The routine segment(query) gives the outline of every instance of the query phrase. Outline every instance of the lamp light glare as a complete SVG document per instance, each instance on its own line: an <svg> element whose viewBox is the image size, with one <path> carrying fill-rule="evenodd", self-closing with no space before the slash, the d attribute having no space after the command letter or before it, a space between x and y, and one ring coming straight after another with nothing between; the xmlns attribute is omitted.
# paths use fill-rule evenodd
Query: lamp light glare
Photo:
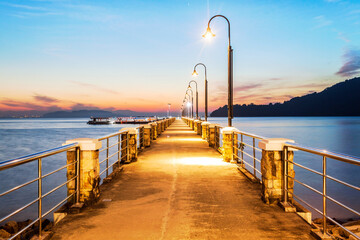
<svg viewBox="0 0 360 240"><path fill-rule="evenodd" d="M204 38L209 39L216 36L215 35L215 34L212 33L210 27L208 27L205 33L205 34L202 35Z"/></svg>
<svg viewBox="0 0 360 240"><path fill-rule="evenodd" d="M191 107L191 103L189 101L187 104L188 107Z"/></svg>
<svg viewBox="0 0 360 240"><path fill-rule="evenodd" d="M192 74L192 76L196 76L194 77L198 76L198 74L195 69Z"/></svg>

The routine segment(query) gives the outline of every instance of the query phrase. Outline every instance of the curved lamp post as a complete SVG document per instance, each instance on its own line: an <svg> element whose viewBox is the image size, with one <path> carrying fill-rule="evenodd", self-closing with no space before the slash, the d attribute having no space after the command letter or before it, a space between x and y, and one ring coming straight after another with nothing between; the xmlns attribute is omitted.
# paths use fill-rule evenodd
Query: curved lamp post
<svg viewBox="0 0 360 240"><path fill-rule="evenodd" d="M187 89L186 93L188 94L188 91L192 92L191 93L191 118L194 118L193 111L193 92L191 88L191 87Z"/></svg>
<svg viewBox="0 0 360 240"><path fill-rule="evenodd" d="M204 38L215 37L215 36L216 35L211 32L210 24L213 19L217 17L221 17L225 19L227 21L228 25L228 126L230 127L232 126L233 110L233 50L230 43L230 23L228 19L225 16L221 15L216 15L209 19L208 26L206 32L203 36Z"/></svg>
<svg viewBox="0 0 360 240"><path fill-rule="evenodd" d="M207 121L208 111L208 88L207 73L206 66L202 63L197 63L194 67L193 76L197 76L199 74L196 71L196 67L199 65L203 66L205 70L205 121Z"/></svg>
<svg viewBox="0 0 360 240"><path fill-rule="evenodd" d="M188 89L191 89L191 83L195 83L196 89L196 119L198 119L198 93L197 82L193 80L192 79L189 83Z"/></svg>

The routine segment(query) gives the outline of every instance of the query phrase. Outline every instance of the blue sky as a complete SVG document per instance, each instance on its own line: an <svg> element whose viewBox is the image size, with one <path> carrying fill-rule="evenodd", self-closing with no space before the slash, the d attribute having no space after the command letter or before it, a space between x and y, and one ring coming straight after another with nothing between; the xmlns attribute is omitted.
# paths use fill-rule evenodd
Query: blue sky
<svg viewBox="0 0 360 240"><path fill-rule="evenodd" d="M340 0L288 1L273 0L241 1L72 1L54 0L0 1L0 77L2 87L0 91L0 110L29 110L88 109L92 108L146 110L162 111L171 103L176 108L180 107L194 65L199 62L206 64L208 69L210 104L212 110L226 104L227 58L227 25L223 19L217 18L210 24L216 37L209 42L200 36L205 32L209 18L216 14L224 14L231 22L231 40L234 51L234 103L252 103L264 104L272 102L280 102L315 91L320 91L333 84L359 75L360 63L360 2ZM200 106L203 106L203 72L200 68L198 77Z"/></svg>

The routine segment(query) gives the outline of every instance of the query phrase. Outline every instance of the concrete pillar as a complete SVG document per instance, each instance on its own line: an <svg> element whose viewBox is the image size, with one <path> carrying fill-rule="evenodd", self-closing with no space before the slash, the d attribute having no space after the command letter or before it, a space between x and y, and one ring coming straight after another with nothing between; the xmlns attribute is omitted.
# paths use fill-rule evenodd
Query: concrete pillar
<svg viewBox="0 0 360 240"><path fill-rule="evenodd" d="M259 142L259 148L262 149L261 169L262 177L262 198L264 202L269 204L281 202L284 198L284 170L283 147L285 142L294 142L293 140L280 138L272 138L270 139L264 139ZM295 178L295 173L293 169L293 158L294 154L293 149L289 149L287 156L288 160L288 175ZM292 197L294 182L291 178L288 178L288 188L289 192L288 197L288 201L292 203Z"/></svg>
<svg viewBox="0 0 360 240"><path fill-rule="evenodd" d="M147 124L148 125L144 125L144 147L149 147L151 144L151 125Z"/></svg>
<svg viewBox="0 0 360 240"><path fill-rule="evenodd" d="M222 134L223 138L222 139L223 144L222 146L223 150L222 154L223 156L223 160L226 162L230 162L235 163L233 155L234 153L234 147L233 143L235 143L234 138L233 138L236 134L233 133L239 130L233 127L226 127L222 129Z"/></svg>
<svg viewBox="0 0 360 240"><path fill-rule="evenodd" d="M100 190L99 186L100 180L99 150L102 146L101 142L96 139L86 138L79 138L77 139L67 140L64 145L75 143L79 143L80 147L80 151L79 154L80 158L79 183L79 201L86 204L90 204L96 201L100 196ZM67 164L70 164L76 161L77 157L77 150L71 150L67 152ZM70 180L76 176L76 163L67 167L67 179ZM76 190L76 181L70 181L67 185L67 195L73 194ZM69 201L73 201L76 199L69 199Z"/></svg>
<svg viewBox="0 0 360 240"><path fill-rule="evenodd" d="M157 138L157 131L158 127L157 129L157 123L156 122L152 122L151 124L152 130L152 140L156 140Z"/></svg>
<svg viewBox="0 0 360 240"><path fill-rule="evenodd" d="M202 125L201 125L203 121L199 120L198 119L197 126L197 135L202 135Z"/></svg>
<svg viewBox="0 0 360 240"><path fill-rule="evenodd" d="M125 128L121 129L124 130L128 131L128 162L131 162L137 160L138 151L137 146L137 132L136 128Z"/></svg>
<svg viewBox="0 0 360 240"><path fill-rule="evenodd" d="M197 134L198 129L197 131L198 127L198 124L199 120L194 120L194 130Z"/></svg>
<svg viewBox="0 0 360 240"><path fill-rule="evenodd" d="M212 147L216 146L215 145L215 126L219 125L217 124L210 124L209 126L208 124L208 129L209 129L208 133L209 133L208 137L209 141L207 142L209 142L209 146Z"/></svg>
<svg viewBox="0 0 360 240"><path fill-rule="evenodd" d="M128 162L128 146L127 148L128 144L128 131L124 131L123 135L122 133L121 136L121 162L123 163ZM123 130L119 130L122 132L123 132Z"/></svg>
<svg viewBox="0 0 360 240"><path fill-rule="evenodd" d="M206 140L207 138L207 129L210 124L210 122L203 122L201 123L202 135L202 139Z"/></svg>

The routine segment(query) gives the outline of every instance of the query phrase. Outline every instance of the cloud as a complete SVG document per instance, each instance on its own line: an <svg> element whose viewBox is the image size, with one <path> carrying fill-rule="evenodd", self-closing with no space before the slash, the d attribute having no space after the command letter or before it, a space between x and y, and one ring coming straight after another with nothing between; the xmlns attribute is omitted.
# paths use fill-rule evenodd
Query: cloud
<svg viewBox="0 0 360 240"><path fill-rule="evenodd" d="M331 25L332 23L332 21L328 20L325 16L321 15L320 16L314 17L314 19L316 23L315 29L316 28L320 28Z"/></svg>
<svg viewBox="0 0 360 240"><path fill-rule="evenodd" d="M15 8L20 9L26 10L39 11L47 11L47 9L42 7L38 7L26 5L19 4L7 3L2 3L2 5L4 5Z"/></svg>
<svg viewBox="0 0 360 240"><path fill-rule="evenodd" d="M47 96L37 94L32 97L37 101L45 103L52 103L60 101L58 99Z"/></svg>
<svg viewBox="0 0 360 240"><path fill-rule="evenodd" d="M241 85L243 86L234 87L234 92L238 92L247 91L253 89L258 88L264 85L260 83L253 83L255 84Z"/></svg>
<svg viewBox="0 0 360 240"><path fill-rule="evenodd" d="M76 103L69 108L72 110L99 110L99 108L95 106L91 105L88 105L80 103Z"/></svg>
<svg viewBox="0 0 360 240"><path fill-rule="evenodd" d="M103 92L108 93L114 94L116 95L121 94L117 91L105 88L102 87L97 85L86 83L81 82L77 81L69 81L70 83L80 86L89 88L94 90Z"/></svg>
<svg viewBox="0 0 360 240"><path fill-rule="evenodd" d="M360 50L358 49L349 49L344 53L343 58L345 62L341 68L335 74L343 77L349 77L358 74L360 74Z"/></svg>
<svg viewBox="0 0 360 240"><path fill-rule="evenodd" d="M0 104L10 107L24 109L30 110L49 111L53 111L62 110L62 108L56 105L50 105L44 106L39 104L28 102L19 101L10 99L6 99L2 101L0 101Z"/></svg>

